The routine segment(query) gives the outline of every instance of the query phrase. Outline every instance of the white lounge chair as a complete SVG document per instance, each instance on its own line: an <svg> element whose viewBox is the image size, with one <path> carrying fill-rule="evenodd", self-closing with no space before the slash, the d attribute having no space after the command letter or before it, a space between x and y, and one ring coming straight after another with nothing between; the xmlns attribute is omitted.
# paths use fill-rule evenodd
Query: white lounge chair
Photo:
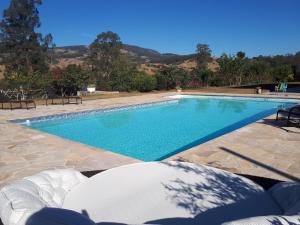
<svg viewBox="0 0 300 225"><path fill-rule="evenodd" d="M4 187L0 192L0 215L4 225L55 225L61 224L68 225L141 224L184 225L199 224L209 225L220 224L233 225L300 224L300 184L293 182L285 182L276 185L268 191L264 191L262 187L243 177L221 170L210 167L180 162L152 162L127 165L105 171L90 178L86 178L77 171L71 170L46 171L34 176L28 177Z"/></svg>

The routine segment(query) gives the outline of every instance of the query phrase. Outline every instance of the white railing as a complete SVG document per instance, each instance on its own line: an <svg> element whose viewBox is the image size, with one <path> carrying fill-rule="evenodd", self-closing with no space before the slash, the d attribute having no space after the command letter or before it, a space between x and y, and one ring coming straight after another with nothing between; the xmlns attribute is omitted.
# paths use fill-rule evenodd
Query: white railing
<svg viewBox="0 0 300 225"><path fill-rule="evenodd" d="M26 95L24 91L23 90L13 89L8 89L6 90L0 89L0 93L5 96L9 98L9 99L24 100L26 97Z"/></svg>

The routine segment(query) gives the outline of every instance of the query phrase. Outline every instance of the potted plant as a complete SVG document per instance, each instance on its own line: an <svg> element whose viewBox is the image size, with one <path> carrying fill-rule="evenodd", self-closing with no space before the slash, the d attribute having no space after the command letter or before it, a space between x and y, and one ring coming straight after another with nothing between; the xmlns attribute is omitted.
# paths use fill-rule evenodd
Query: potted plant
<svg viewBox="0 0 300 225"><path fill-rule="evenodd" d="M96 91L96 84L92 83L93 84L89 84L87 88L87 91L90 93L92 93Z"/></svg>

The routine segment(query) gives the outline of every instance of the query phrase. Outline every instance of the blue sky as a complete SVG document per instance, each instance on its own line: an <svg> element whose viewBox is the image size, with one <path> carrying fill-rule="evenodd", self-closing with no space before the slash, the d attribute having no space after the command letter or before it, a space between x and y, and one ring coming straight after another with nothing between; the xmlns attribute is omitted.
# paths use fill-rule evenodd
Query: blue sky
<svg viewBox="0 0 300 225"><path fill-rule="evenodd" d="M117 32L124 43L131 44L154 49L164 53L168 52L182 54L187 54L195 52L196 43L206 43L210 45L214 55L218 56L224 52L233 54L241 50L246 52L248 56L284 54L300 51L300 0L43 0L43 5L39 7L42 24L41 33L53 33L55 43L59 46L83 44L88 44L92 42L98 33L109 30ZM0 0L0 11L8 7L9 0Z"/></svg>

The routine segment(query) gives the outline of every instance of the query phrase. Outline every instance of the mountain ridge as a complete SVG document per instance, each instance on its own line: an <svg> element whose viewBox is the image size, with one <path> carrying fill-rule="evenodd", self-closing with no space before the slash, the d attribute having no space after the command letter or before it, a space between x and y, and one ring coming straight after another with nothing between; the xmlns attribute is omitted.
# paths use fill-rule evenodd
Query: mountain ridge
<svg viewBox="0 0 300 225"><path fill-rule="evenodd" d="M183 55L176 54L172 53L161 53L153 49L140 47L135 45L123 44L123 49L122 47L121 52L125 54L134 62L139 64L144 63L164 63L169 64L181 62L185 61L185 60L194 58L195 54ZM84 58L88 55L88 45L71 45L69 46L62 46L54 48L54 57L56 60L73 58L82 60Z"/></svg>

